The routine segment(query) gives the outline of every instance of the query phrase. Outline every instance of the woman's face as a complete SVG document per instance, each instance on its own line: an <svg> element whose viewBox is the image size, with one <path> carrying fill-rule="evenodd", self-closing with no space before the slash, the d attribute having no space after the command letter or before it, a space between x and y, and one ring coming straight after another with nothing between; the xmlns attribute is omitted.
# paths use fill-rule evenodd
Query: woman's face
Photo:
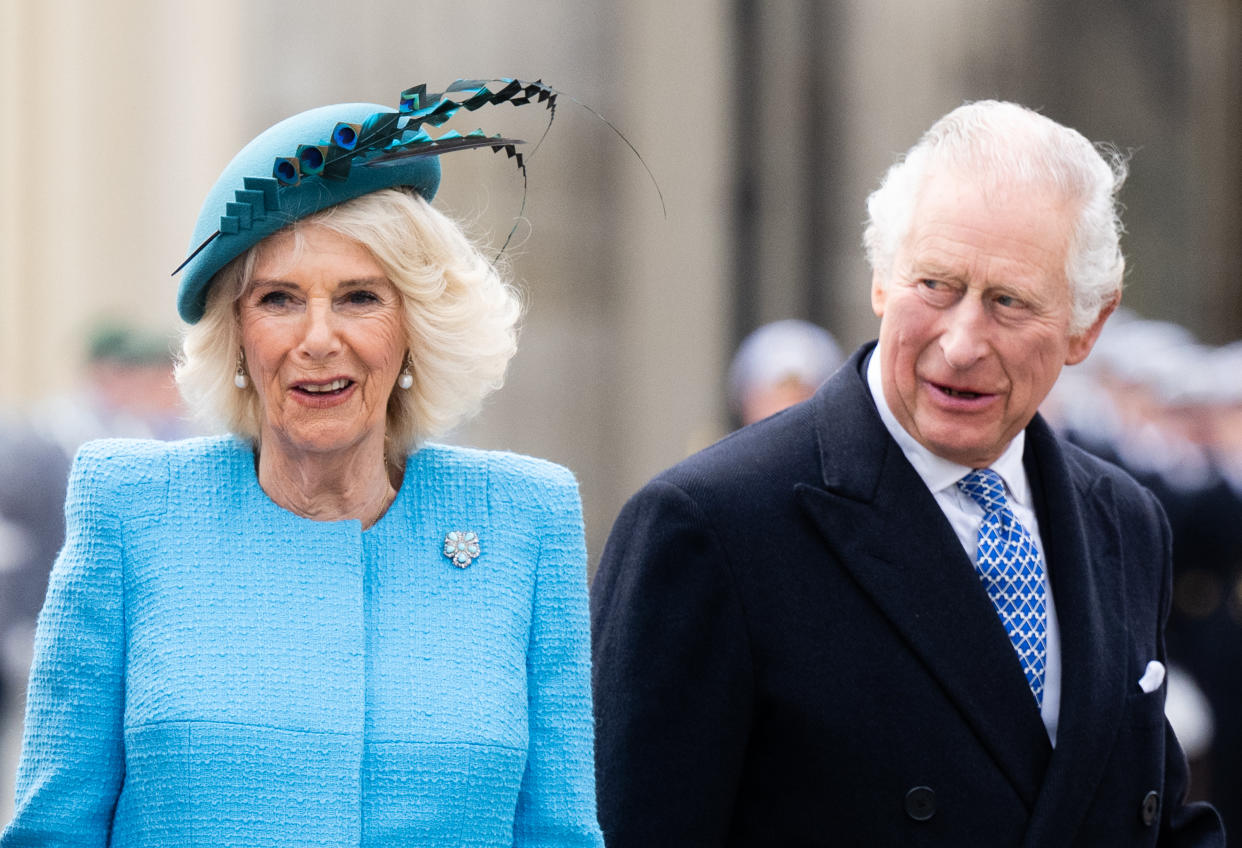
<svg viewBox="0 0 1242 848"><path fill-rule="evenodd" d="M240 301L240 324L246 368L262 405L261 444L264 451L279 450L294 460L341 455L369 445L382 453L388 401L403 365L406 351L401 297L366 247L321 226L302 226L302 250L295 250L294 235L286 231L267 238L257 258L252 281Z"/></svg>

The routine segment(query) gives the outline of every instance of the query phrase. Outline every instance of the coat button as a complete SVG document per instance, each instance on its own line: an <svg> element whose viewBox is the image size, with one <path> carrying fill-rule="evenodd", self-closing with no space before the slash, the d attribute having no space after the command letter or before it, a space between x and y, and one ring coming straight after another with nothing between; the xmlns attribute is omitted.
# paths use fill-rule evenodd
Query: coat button
<svg viewBox="0 0 1242 848"><path fill-rule="evenodd" d="M928 786L918 786L909 790L905 797L905 810L908 816L916 821L926 821L932 818L936 810L935 792Z"/></svg>
<svg viewBox="0 0 1242 848"><path fill-rule="evenodd" d="M1141 806L1140 814L1142 823L1146 826L1151 826L1156 820L1158 816L1160 805L1159 793L1150 790L1144 797Z"/></svg>

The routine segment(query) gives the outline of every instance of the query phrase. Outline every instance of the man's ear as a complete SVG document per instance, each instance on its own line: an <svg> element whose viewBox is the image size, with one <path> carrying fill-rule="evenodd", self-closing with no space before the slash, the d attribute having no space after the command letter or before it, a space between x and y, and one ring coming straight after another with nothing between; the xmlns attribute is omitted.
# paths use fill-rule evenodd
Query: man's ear
<svg viewBox="0 0 1242 848"><path fill-rule="evenodd" d="M878 317L883 317L886 297L886 282L880 271L876 269L873 273L871 289L871 302L874 314Z"/></svg>
<svg viewBox="0 0 1242 848"><path fill-rule="evenodd" d="M1120 291L1103 307L1094 323L1083 332L1070 338L1065 365L1073 365L1080 363L1088 356L1099 336L1106 321L1120 303L1121 297Z"/></svg>

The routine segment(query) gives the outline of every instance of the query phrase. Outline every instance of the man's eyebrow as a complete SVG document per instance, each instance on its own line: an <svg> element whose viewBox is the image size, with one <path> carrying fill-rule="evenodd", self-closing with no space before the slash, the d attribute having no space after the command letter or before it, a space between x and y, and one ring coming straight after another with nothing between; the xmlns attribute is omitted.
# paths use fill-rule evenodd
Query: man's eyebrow
<svg viewBox="0 0 1242 848"><path fill-rule="evenodd" d="M959 280L961 275L950 269L948 265L933 258L921 258L910 263L911 270L917 277L934 277L946 280Z"/></svg>

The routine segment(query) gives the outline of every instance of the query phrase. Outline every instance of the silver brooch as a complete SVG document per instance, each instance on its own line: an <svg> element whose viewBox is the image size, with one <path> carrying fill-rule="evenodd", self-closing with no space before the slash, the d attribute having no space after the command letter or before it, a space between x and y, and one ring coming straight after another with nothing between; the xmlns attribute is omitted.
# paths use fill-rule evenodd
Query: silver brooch
<svg viewBox="0 0 1242 848"><path fill-rule="evenodd" d="M467 568L480 554L480 547L477 534L473 531L451 531L446 536L444 544L444 553L458 568Z"/></svg>

